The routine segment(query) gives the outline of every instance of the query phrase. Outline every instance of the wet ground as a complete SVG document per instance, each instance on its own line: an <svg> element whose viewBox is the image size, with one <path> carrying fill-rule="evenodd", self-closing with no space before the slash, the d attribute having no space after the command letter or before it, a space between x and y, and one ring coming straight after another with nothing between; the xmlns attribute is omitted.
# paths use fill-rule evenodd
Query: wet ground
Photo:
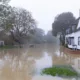
<svg viewBox="0 0 80 80"><path fill-rule="evenodd" d="M80 72L80 51L73 51L69 49L63 47L57 46L53 44L46 44L42 45L37 45L33 48L16 49L8 49L0 50L0 80L78 80L74 78L62 78L57 76L53 77L49 75L48 76L46 75L40 75L41 70L45 68L50 67L54 65L71 65L76 71Z"/></svg>

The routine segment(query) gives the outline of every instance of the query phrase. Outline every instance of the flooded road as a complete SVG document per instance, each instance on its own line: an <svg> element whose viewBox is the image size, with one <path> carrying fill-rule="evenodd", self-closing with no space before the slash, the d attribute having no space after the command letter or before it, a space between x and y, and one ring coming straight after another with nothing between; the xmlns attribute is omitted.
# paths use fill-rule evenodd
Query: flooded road
<svg viewBox="0 0 80 80"><path fill-rule="evenodd" d="M80 54L76 54L74 51L67 49L63 47L56 46L52 44L46 44L44 45L37 45L36 47L27 49L26 48L24 49L12 49L0 50L0 80L77 80L74 78L69 78L71 79L67 78L55 77L45 75L41 76L43 75L40 75L41 70L45 68L50 67L54 65L71 65L76 71L80 72Z"/></svg>

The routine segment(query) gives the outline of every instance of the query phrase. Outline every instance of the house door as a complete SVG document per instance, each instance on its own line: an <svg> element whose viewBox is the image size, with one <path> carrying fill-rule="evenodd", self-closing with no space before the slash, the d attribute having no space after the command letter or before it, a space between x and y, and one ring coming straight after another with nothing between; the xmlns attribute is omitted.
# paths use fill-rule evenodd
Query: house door
<svg viewBox="0 0 80 80"><path fill-rule="evenodd" d="M74 37L70 37L70 45L74 45Z"/></svg>
<svg viewBox="0 0 80 80"><path fill-rule="evenodd" d="M74 44L74 38L73 36L71 40L73 41L71 41L73 46Z"/></svg>

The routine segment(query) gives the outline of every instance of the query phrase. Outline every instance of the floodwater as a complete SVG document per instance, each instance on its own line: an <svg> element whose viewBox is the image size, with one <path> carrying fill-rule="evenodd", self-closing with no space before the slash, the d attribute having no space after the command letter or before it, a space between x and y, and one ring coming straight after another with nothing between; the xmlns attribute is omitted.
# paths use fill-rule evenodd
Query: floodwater
<svg viewBox="0 0 80 80"><path fill-rule="evenodd" d="M76 55L76 52L65 48L63 47L58 46L51 44L45 44L43 45L37 45L33 48L16 49L10 49L0 50L0 80L78 80L75 78L63 78L56 76L55 77L48 75L40 75L41 70L45 68L50 67L54 65L71 65L76 71L80 72L80 54L78 53L80 53L79 51Z"/></svg>

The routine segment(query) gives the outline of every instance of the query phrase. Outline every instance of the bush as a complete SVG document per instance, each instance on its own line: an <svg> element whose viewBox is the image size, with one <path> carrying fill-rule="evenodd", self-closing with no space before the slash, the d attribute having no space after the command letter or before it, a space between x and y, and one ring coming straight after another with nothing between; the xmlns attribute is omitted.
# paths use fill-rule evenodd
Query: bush
<svg viewBox="0 0 80 80"><path fill-rule="evenodd" d="M68 48L68 45L66 44L65 43L64 47Z"/></svg>

